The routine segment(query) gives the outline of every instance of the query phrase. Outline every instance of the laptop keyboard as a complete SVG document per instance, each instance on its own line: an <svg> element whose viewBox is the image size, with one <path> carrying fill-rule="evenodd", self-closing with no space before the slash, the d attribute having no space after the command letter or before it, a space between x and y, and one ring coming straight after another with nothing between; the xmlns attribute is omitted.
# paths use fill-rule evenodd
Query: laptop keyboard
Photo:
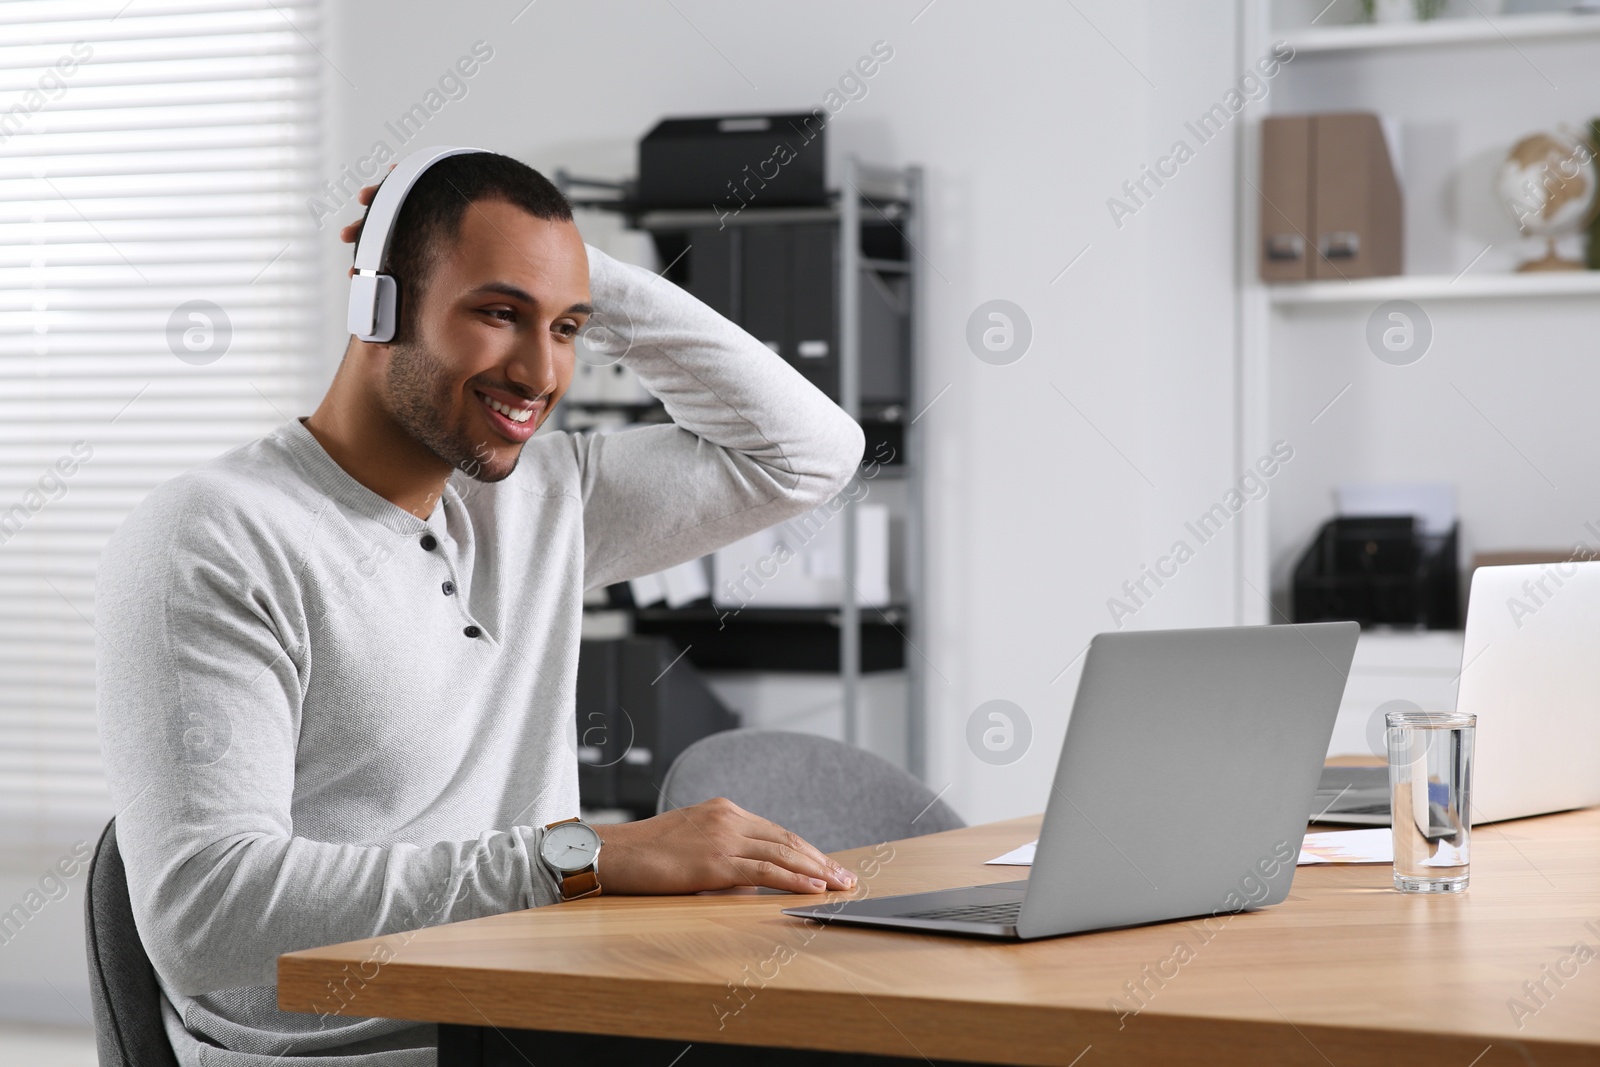
<svg viewBox="0 0 1600 1067"><path fill-rule="evenodd" d="M1005 925L1016 925L1022 904L1021 900L991 904L955 906L903 913L903 917L909 918Z"/></svg>
<svg viewBox="0 0 1600 1067"><path fill-rule="evenodd" d="M1357 814L1388 815L1390 811L1390 804L1386 802L1360 805L1337 805L1329 809L1329 813L1340 814Z"/></svg>

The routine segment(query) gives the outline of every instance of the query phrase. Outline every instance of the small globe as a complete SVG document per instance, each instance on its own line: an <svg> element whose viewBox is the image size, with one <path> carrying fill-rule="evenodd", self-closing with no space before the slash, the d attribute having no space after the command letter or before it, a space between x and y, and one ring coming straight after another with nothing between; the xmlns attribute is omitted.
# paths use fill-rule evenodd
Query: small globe
<svg viewBox="0 0 1600 1067"><path fill-rule="evenodd" d="M1547 239L1551 248L1544 260L1535 262L1553 267L1569 262L1555 257L1554 240L1584 230L1600 207L1600 169L1597 165L1595 147L1583 138L1543 131L1529 136L1516 143L1496 175L1495 188L1498 197L1524 234Z"/></svg>

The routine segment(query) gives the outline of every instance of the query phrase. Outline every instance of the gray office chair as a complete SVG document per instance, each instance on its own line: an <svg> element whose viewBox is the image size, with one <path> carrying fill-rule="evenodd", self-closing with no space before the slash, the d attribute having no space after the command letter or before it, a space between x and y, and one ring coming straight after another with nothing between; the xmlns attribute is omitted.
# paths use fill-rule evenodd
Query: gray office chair
<svg viewBox="0 0 1600 1067"><path fill-rule="evenodd" d="M721 796L794 832L825 853L962 827L966 822L921 782L878 756L839 741L808 734L762 730L733 730L707 736L684 750L669 768L658 805L658 813Z"/></svg>
<svg viewBox="0 0 1600 1067"><path fill-rule="evenodd" d="M118 846L113 818L102 834L90 865L85 901L85 932L91 998L100 1067L178 1067L163 1024L160 993L152 966L135 927L125 870Z"/></svg>

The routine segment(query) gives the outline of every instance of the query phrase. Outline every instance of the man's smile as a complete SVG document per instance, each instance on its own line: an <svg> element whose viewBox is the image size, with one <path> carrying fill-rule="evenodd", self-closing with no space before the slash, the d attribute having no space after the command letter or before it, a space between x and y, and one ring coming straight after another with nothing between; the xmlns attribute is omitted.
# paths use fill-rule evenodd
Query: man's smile
<svg viewBox="0 0 1600 1067"><path fill-rule="evenodd" d="M515 443L522 443L529 439L537 429L548 402L548 394L534 399L518 398L502 392L475 388L473 391L489 422L501 436Z"/></svg>

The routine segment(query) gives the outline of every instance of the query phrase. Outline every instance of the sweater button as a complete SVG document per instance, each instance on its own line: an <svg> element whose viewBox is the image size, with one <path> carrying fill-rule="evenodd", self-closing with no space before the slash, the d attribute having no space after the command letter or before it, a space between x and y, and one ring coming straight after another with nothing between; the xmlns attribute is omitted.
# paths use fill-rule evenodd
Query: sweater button
<svg viewBox="0 0 1600 1067"><path fill-rule="evenodd" d="M481 632L480 628L475 625L469 625L464 628L463 633L469 638L476 638L480 636Z"/></svg>
<svg viewBox="0 0 1600 1067"><path fill-rule="evenodd" d="M432 534L424 534L420 539L420 544L423 549L427 551L432 551L436 549L438 545L437 539Z"/></svg>
<svg viewBox="0 0 1600 1067"><path fill-rule="evenodd" d="M444 595L449 596L453 595L456 590L455 582L447 580L442 583L442 591Z"/></svg>

